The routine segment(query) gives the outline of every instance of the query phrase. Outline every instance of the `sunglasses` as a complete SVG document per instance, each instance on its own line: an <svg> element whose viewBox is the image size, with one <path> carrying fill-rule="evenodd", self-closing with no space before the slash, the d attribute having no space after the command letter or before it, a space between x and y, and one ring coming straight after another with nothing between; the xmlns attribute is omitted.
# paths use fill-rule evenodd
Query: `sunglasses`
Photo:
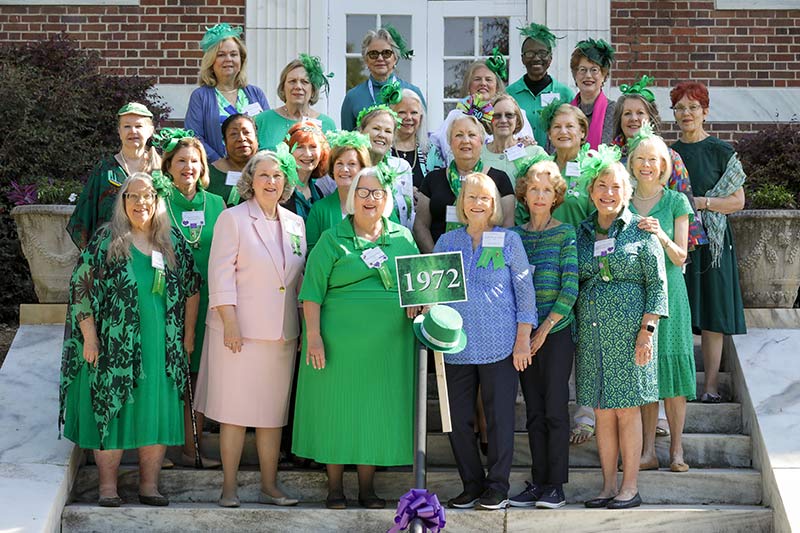
<svg viewBox="0 0 800 533"><path fill-rule="evenodd" d="M373 50L366 53L367 58L371 60L377 60L379 56L386 60L390 59L394 55L394 51L391 49L386 49L381 51Z"/></svg>

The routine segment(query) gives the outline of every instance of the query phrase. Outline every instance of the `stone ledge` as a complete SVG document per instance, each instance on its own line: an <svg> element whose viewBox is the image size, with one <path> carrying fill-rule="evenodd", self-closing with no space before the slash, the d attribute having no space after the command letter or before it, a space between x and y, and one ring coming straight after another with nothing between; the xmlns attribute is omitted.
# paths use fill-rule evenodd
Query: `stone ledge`
<svg viewBox="0 0 800 533"><path fill-rule="evenodd" d="M67 304L46 303L46 304L20 304L19 323L21 325L65 324L67 308Z"/></svg>

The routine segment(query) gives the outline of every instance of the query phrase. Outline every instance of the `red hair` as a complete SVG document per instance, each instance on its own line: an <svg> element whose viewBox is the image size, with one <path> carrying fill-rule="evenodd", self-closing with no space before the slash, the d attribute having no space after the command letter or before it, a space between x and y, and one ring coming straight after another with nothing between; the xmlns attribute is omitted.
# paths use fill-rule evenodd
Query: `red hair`
<svg viewBox="0 0 800 533"><path fill-rule="evenodd" d="M317 166L312 172L311 177L318 178L326 175L328 168L328 162L330 150L326 137L316 124L306 121L302 121L295 124L287 132L288 139L287 143L290 149L296 145L305 144L315 144L321 148L321 154L319 162Z"/></svg>
<svg viewBox="0 0 800 533"><path fill-rule="evenodd" d="M707 109L709 106L709 95L707 87L703 83L692 81L686 81L680 83L670 91L670 97L672 106L674 106L684 97L697 101L701 106L702 108Z"/></svg>

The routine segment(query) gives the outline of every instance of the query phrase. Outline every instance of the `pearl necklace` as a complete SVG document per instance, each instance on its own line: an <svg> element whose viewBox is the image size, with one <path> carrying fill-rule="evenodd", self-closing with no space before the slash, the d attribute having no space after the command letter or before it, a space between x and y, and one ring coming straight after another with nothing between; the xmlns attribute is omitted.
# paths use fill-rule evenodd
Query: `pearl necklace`
<svg viewBox="0 0 800 533"><path fill-rule="evenodd" d="M637 193L634 193L634 198L635 198L642 201L647 201L651 200L655 198L660 194L662 193L662 189L658 189L653 195L647 197L643 197Z"/></svg>

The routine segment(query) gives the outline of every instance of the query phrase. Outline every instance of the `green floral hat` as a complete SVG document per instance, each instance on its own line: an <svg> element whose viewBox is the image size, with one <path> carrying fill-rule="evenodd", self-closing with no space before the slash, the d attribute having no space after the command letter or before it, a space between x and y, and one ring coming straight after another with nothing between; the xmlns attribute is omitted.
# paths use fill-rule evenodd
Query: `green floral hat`
<svg viewBox="0 0 800 533"><path fill-rule="evenodd" d="M577 161L580 169L581 177L585 179L593 180L604 170L621 159L621 151L619 147L615 145L600 144L597 150L580 150Z"/></svg>
<svg viewBox="0 0 800 533"><path fill-rule="evenodd" d="M233 27L227 23L221 23L209 28L208 28L200 43L203 52L207 52L211 47L224 40L232 37L241 38L244 30L240 27Z"/></svg>
<svg viewBox="0 0 800 533"><path fill-rule="evenodd" d="M599 65L603 68L609 68L613 62L615 51L611 45L602 39L595 40L590 38L577 43L576 48L580 50L589 60Z"/></svg>
<svg viewBox="0 0 800 533"><path fill-rule="evenodd" d="M492 51L492 56L485 61L487 68L500 78L503 82L508 82L508 66L506 58L499 52L499 47L495 46Z"/></svg>
<svg viewBox="0 0 800 533"><path fill-rule="evenodd" d="M135 102L129 102L123 106L118 110L117 115L120 116L131 114L152 118L153 114L143 104Z"/></svg>
<svg viewBox="0 0 800 533"><path fill-rule="evenodd" d="M544 44L551 50L555 47L557 39L564 38L562 37L558 37L550 31L550 30L547 26L535 23L531 23L527 26L517 28L525 39L531 38Z"/></svg>
<svg viewBox="0 0 800 533"><path fill-rule="evenodd" d="M152 138L153 140L153 145L161 149L163 153L171 152L177 145L181 139L186 138L195 137L195 133L191 130L187 130L179 128L172 128L166 127L155 133Z"/></svg>
<svg viewBox="0 0 800 533"><path fill-rule="evenodd" d="M296 187L301 184L297 171L297 163L289 147L285 142L281 142L275 147L274 156L278 161L280 169L286 177L288 182L291 186Z"/></svg>
<svg viewBox="0 0 800 533"><path fill-rule="evenodd" d="M325 74L322 66L320 58L316 56L311 56L302 52L299 57L299 58L308 75L310 83L319 90L323 90L328 95L330 88L328 79L335 77L332 72Z"/></svg>
<svg viewBox="0 0 800 533"><path fill-rule="evenodd" d="M632 154L642 141L651 138L657 137L652 128L651 124L648 122L644 122L634 136L628 139L626 145L628 154Z"/></svg>
<svg viewBox="0 0 800 533"><path fill-rule="evenodd" d="M402 121L395 111L391 109L388 105L384 104L376 104L363 109L360 111L357 117L356 128L360 130L361 128L363 118L374 111L378 111L379 110L388 112L393 118L398 126L402 124Z"/></svg>
<svg viewBox="0 0 800 533"><path fill-rule="evenodd" d="M646 87L653 84L654 80L653 78L647 75L643 75L641 79L632 85L622 84L618 87L622 93L626 95L637 95L643 98L648 102L653 103L655 102L655 95L651 90Z"/></svg>
<svg viewBox="0 0 800 533"><path fill-rule="evenodd" d="M518 179L525 175L531 167L537 163L544 161L553 161L555 157L549 155L543 150L531 156L527 156L513 161L516 171L516 178Z"/></svg>
<svg viewBox="0 0 800 533"><path fill-rule="evenodd" d="M368 151L371 147L371 143L368 135L363 134L359 132L342 130L332 130L325 133L327 139L330 147L332 149L336 147L345 146L357 149L360 148L366 148Z"/></svg>
<svg viewBox="0 0 800 533"><path fill-rule="evenodd" d="M397 46L399 53L400 57L407 60L412 58L413 54L413 50L409 49L408 45L400 32L390 24L386 24L382 26L390 35L394 41Z"/></svg>

